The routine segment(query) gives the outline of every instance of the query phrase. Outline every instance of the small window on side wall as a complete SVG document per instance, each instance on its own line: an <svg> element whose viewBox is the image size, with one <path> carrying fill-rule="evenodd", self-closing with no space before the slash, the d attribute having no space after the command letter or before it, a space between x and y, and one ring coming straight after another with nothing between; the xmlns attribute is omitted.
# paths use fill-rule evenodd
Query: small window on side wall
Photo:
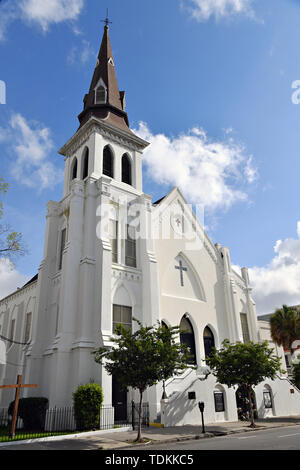
<svg viewBox="0 0 300 470"><path fill-rule="evenodd" d="M15 333L15 325L16 321L14 318L11 322L10 334L10 338L9 338L11 342L13 342Z"/></svg>
<svg viewBox="0 0 300 470"><path fill-rule="evenodd" d="M269 391L264 391L263 393L264 401L264 405L265 409L271 409L272 407L272 401L271 392Z"/></svg>
<svg viewBox="0 0 300 470"><path fill-rule="evenodd" d="M217 391L219 392L214 392L215 412L224 412L225 410L224 393L220 391L221 392Z"/></svg>
<svg viewBox="0 0 300 470"><path fill-rule="evenodd" d="M66 229L63 229L61 232L60 246L59 257L58 269L61 270L62 268L63 254L66 242Z"/></svg>
<svg viewBox="0 0 300 470"><path fill-rule="evenodd" d="M29 342L31 333L32 314L30 311L26 316L25 331L24 342L27 343Z"/></svg>

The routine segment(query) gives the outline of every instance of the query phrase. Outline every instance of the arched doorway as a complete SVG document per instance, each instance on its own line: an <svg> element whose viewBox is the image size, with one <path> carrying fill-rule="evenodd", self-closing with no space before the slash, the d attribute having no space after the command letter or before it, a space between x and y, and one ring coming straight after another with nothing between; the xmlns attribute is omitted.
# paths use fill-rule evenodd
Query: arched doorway
<svg viewBox="0 0 300 470"><path fill-rule="evenodd" d="M203 337L205 353L205 357L209 357L212 353L214 346L215 348L215 343L214 336L210 328L207 326L204 330Z"/></svg>
<svg viewBox="0 0 300 470"><path fill-rule="evenodd" d="M240 386L236 392L236 400L238 415L238 419L242 421L246 421L250 420L248 391L245 386ZM251 397L252 405L254 413L254 418L257 419L258 417L256 400L256 396L254 391L255 390L251 389Z"/></svg>
<svg viewBox="0 0 300 470"><path fill-rule="evenodd" d="M189 359L190 364L196 364L196 355L195 340L194 331L192 325L190 321L186 315L184 315L180 323L180 330L183 330L180 334L180 342L188 347L190 355L190 361Z"/></svg>

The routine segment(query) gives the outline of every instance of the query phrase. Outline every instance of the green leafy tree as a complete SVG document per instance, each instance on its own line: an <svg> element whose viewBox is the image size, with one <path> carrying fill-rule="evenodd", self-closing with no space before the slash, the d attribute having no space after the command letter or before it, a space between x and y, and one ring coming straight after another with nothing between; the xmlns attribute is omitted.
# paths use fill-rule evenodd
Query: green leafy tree
<svg viewBox="0 0 300 470"><path fill-rule="evenodd" d="M131 387L139 391L138 426L138 431L136 442L142 442L141 424L143 395L146 389L163 380L166 380L174 375L180 374L187 366L189 354L186 346L177 341L180 331L179 327L165 328L159 324L156 326L144 326L138 320L134 319L139 327L134 333L121 325L117 325L115 331L115 336L111 337L112 347L108 349L102 348L94 351L95 361L103 365L107 372L111 375L117 376L119 381L123 388Z"/></svg>
<svg viewBox="0 0 300 470"><path fill-rule="evenodd" d="M26 250L23 244L22 238L22 234L18 232L13 231L9 225L5 224L0 224L0 257L4 256L12 260L15 255L21 255L25 254ZM0 177L0 195L4 196L8 190L8 185L2 177ZM3 216L4 212L3 203L0 199L0 220Z"/></svg>
<svg viewBox="0 0 300 470"><path fill-rule="evenodd" d="M294 350L292 346L294 341L300 338L300 314L293 308L283 304L282 308L276 310L272 316L270 320L271 336L273 340L277 345L282 346L286 349L290 349L292 354Z"/></svg>
<svg viewBox="0 0 300 470"><path fill-rule="evenodd" d="M273 349L269 349L267 341L260 343L254 343L254 342L230 344L229 340L225 340L222 345L222 349L218 351L214 349L212 355L206 359L207 362L213 374L221 384L225 384L229 387L237 386L246 389L248 394L248 398L249 414L251 423L250 426L255 427L253 406L251 397L252 391L252 387L256 386L264 380L268 378L273 380L276 376L276 373L281 371L280 364L280 358L273 355Z"/></svg>

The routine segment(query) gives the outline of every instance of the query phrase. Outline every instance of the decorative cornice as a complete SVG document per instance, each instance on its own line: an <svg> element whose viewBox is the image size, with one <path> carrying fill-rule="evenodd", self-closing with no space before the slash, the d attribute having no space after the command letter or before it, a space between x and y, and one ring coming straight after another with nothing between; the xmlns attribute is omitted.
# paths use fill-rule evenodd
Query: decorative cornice
<svg viewBox="0 0 300 470"><path fill-rule="evenodd" d="M134 135L124 131L94 117L92 117L83 127L79 129L59 151L59 154L69 157L76 153L79 148L84 145L91 135L91 134L96 133L109 140L121 145L129 150L140 151L147 147L149 143Z"/></svg>
<svg viewBox="0 0 300 470"><path fill-rule="evenodd" d="M0 306L11 301L12 300L17 298L24 294L24 293L34 289L35 288L36 288L38 280L34 281L28 285L21 288L11 294L0 300Z"/></svg>
<svg viewBox="0 0 300 470"><path fill-rule="evenodd" d="M116 267L112 266L112 277L119 280L119 279L124 280L136 282L140 282L142 278L142 273L139 271L137 272L129 269Z"/></svg>

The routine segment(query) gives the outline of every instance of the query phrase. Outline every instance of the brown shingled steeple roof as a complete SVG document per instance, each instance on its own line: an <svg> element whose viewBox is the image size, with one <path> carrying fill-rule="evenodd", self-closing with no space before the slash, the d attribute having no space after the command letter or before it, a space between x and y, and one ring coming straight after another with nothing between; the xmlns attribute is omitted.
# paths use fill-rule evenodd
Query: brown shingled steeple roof
<svg viewBox="0 0 300 470"><path fill-rule="evenodd" d="M109 27L105 24L104 32L98 58L88 94L84 98L84 109L78 117L80 124L80 128L84 124L93 116L104 120L114 126L131 133L127 114L125 110L125 92L119 90L115 67L109 35ZM96 90L99 85L104 85L106 99L100 104L96 104Z"/></svg>

